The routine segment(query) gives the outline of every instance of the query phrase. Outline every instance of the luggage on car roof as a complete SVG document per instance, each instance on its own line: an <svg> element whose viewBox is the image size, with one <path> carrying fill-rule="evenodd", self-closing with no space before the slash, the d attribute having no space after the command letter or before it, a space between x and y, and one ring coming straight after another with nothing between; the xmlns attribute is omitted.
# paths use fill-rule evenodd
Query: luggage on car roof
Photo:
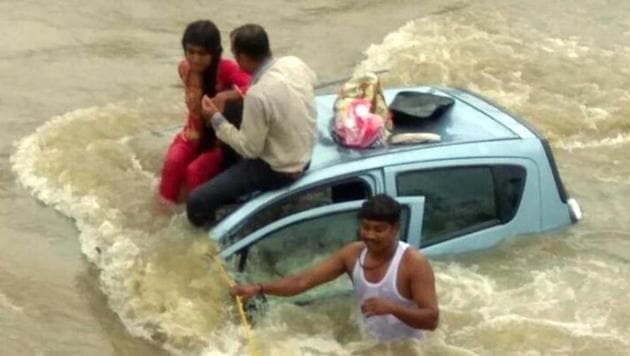
<svg viewBox="0 0 630 356"><path fill-rule="evenodd" d="M392 114L393 125L395 129L413 128L422 125L425 121L439 118L443 114L454 104L454 100L449 97L427 93L412 91L402 91L397 93L389 108Z"/></svg>

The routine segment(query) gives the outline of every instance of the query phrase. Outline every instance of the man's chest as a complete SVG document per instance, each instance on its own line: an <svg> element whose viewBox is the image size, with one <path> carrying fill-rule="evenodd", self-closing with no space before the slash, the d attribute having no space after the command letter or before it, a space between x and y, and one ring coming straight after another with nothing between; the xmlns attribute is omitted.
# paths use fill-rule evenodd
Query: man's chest
<svg viewBox="0 0 630 356"><path fill-rule="evenodd" d="M394 268L389 272L389 263L385 266L380 266L372 269L359 267L363 269L363 275L366 281L372 284L379 284L383 285L387 284L391 285L392 279L394 279L395 285L398 292L403 298L411 299L411 294L409 284L407 281L409 280L407 271L406 271L400 266L393 266Z"/></svg>

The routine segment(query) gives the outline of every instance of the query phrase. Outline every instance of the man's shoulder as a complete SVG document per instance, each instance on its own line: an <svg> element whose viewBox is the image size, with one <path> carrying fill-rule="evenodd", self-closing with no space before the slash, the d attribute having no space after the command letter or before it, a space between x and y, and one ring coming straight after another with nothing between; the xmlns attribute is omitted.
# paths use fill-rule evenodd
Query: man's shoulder
<svg viewBox="0 0 630 356"><path fill-rule="evenodd" d="M248 90L245 96L245 100L252 100L250 99L259 100L264 99L266 95L266 86L267 86L266 82L262 81L251 85Z"/></svg>
<svg viewBox="0 0 630 356"><path fill-rule="evenodd" d="M285 56L277 58L276 60L276 64L289 65L295 65L306 66L306 64L303 60L296 56L288 55L290 56Z"/></svg>
<svg viewBox="0 0 630 356"><path fill-rule="evenodd" d="M406 270L412 274L416 274L431 268L430 264L428 260L424 254L419 250L413 246L409 246L405 251L402 257L401 262L402 267Z"/></svg>
<svg viewBox="0 0 630 356"><path fill-rule="evenodd" d="M314 71L301 59L295 56L284 56L276 59L274 66L276 70L292 76L293 77L302 78L309 81L309 82L314 83L316 79L316 75Z"/></svg>
<svg viewBox="0 0 630 356"><path fill-rule="evenodd" d="M407 260L411 262L422 263L426 262L427 260L423 253L417 248L411 245L407 245L407 247L404 252L403 256L403 260Z"/></svg>
<svg viewBox="0 0 630 356"><path fill-rule="evenodd" d="M364 243L360 241L356 241L347 244L339 250L339 254L343 259L347 266L353 266L360 253L365 247Z"/></svg>
<svg viewBox="0 0 630 356"><path fill-rule="evenodd" d="M353 241L343 246L342 249L343 250L351 252L353 252L364 249L365 248L365 244L361 241Z"/></svg>

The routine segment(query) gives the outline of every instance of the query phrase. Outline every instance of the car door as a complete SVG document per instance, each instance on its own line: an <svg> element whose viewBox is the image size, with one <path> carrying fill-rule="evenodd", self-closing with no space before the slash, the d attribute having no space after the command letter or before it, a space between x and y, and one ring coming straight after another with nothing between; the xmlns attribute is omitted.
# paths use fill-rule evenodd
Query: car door
<svg viewBox="0 0 630 356"><path fill-rule="evenodd" d="M320 180L311 183L304 186L300 186L266 200L250 202L245 208L237 211L225 221L230 225L225 224L212 230L211 235L218 235L223 250L260 229L282 218L307 210L318 207L324 207L339 203L366 199L382 189L382 171L376 170ZM240 210L248 210L243 215Z"/></svg>

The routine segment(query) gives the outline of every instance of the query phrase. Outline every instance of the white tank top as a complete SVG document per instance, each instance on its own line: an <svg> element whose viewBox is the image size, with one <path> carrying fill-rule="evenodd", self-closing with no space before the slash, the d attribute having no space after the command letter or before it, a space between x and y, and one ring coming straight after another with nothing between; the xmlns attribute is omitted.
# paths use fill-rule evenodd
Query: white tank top
<svg viewBox="0 0 630 356"><path fill-rule="evenodd" d="M397 304L405 306L416 306L415 302L400 295L396 284L399 265L402 257L409 244L399 241L396 251L384 276L378 283L372 283L366 280L361 266L364 262L367 250L362 251L353 269L352 277L355 293L358 302L359 310L365 299L373 297L378 297L387 299ZM362 321L361 325L363 330L373 337L381 341L390 341L398 339L411 337L420 338L424 335L420 329L412 328L393 315L389 314L385 315L372 316L367 318L359 311Z"/></svg>

